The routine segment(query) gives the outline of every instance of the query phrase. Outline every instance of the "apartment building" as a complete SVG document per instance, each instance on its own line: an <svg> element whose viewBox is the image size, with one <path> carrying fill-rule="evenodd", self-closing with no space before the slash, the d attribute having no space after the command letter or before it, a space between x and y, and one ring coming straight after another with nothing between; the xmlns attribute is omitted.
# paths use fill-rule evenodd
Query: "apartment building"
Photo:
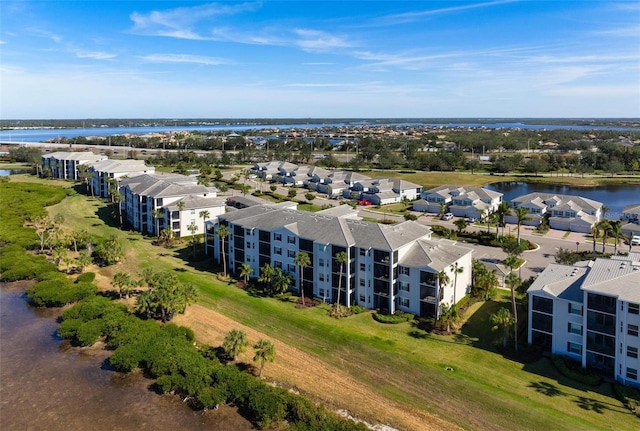
<svg viewBox="0 0 640 431"><path fill-rule="evenodd" d="M452 241L431 239L431 229L421 224L409 221L393 225L370 223L354 219L349 212L339 215L298 211L295 204L287 203L271 205L259 205L220 215L216 222L207 223L207 252L220 262L222 242L216 233L217 226L226 225L231 232L224 242L227 264L231 272L238 272L241 265L246 263L253 269L252 278L260 276L260 268L267 264L290 273L293 279L292 290L299 292L302 287L307 295L349 306L356 305L393 312L400 310L423 316L439 317L442 305L459 301L468 292L471 281L472 250L460 246ZM301 279L294 258L302 250L310 256L311 265L305 268ZM347 254L348 263L342 266L335 258L340 251ZM449 277L449 283L439 283L442 270ZM462 268L461 272L455 273L453 268Z"/></svg>
<svg viewBox="0 0 640 431"><path fill-rule="evenodd" d="M108 158L104 155L97 155L90 151L84 151L82 152L56 152L42 155L41 160L42 172L49 170L53 178L61 179L78 180L78 165L95 163Z"/></svg>
<svg viewBox="0 0 640 431"><path fill-rule="evenodd" d="M109 183L113 180L119 180L126 177L133 177L144 174L151 174L155 173L155 167L146 165L144 161L135 159L120 160L106 159L91 164L88 169L88 172L91 176L89 184L93 195L101 197L109 197Z"/></svg>
<svg viewBox="0 0 640 431"><path fill-rule="evenodd" d="M469 217L480 219L485 215L496 211L502 200L503 194L501 193L479 187L474 187L450 185L443 185L422 192L422 198L414 203L413 208L416 211L435 213L440 213L443 204L447 211L458 217Z"/></svg>
<svg viewBox="0 0 640 431"><path fill-rule="evenodd" d="M215 188L197 184L197 178L183 175L154 173L155 174L144 174L120 180L120 192L123 197L121 204L126 219L136 231L156 235L165 228L169 227L177 233L182 235L187 231L186 227L193 221L198 227L198 232L203 233L205 220L200 220L199 211L209 211L209 220L224 212L223 201L216 199L217 192Z"/></svg>
<svg viewBox="0 0 640 431"><path fill-rule="evenodd" d="M615 256L610 259L601 259L569 265L551 264L542 272L528 290L529 302L529 314L528 343L538 345L555 354L568 356L581 362L582 366L600 370L606 375L624 384L640 387L639 377L640 361L638 357L640 346L640 253L631 253L627 256Z"/></svg>

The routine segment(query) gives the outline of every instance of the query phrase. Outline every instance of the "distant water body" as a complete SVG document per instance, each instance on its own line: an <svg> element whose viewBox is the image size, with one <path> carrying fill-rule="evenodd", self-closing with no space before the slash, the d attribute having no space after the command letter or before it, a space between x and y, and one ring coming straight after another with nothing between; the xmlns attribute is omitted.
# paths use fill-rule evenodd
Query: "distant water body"
<svg viewBox="0 0 640 431"><path fill-rule="evenodd" d="M383 126L396 127L415 127L472 128L507 129L550 130L554 129L588 131L594 130L603 131L640 131L638 128L630 128L603 126L532 124L526 124L518 122L476 123L430 123L414 122L382 123L362 121L362 122L313 123L303 124L226 124L195 126L156 126L134 127L101 127L60 129L44 128L4 130L0 131L0 141L31 142L43 142L63 138L67 138L99 136L103 137L108 136L130 134L141 135L153 133L160 133L184 131L197 131L201 132L218 131L243 132L252 130L277 129L281 130L298 129L314 129L338 127L379 127Z"/></svg>

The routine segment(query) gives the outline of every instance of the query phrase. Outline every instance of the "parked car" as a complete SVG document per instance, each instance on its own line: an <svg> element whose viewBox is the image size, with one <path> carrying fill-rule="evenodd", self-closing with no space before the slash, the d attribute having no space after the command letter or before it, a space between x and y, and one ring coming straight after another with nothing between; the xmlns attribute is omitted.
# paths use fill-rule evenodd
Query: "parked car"
<svg viewBox="0 0 640 431"><path fill-rule="evenodd" d="M631 245L640 245L640 236L633 236L631 240Z"/></svg>
<svg viewBox="0 0 640 431"><path fill-rule="evenodd" d="M468 224L472 224L476 222L478 220L474 217L468 217L467 216L466 221Z"/></svg>
<svg viewBox="0 0 640 431"><path fill-rule="evenodd" d="M358 205L369 206L373 203L365 199L360 199L362 200L358 200L357 203Z"/></svg>
<svg viewBox="0 0 640 431"><path fill-rule="evenodd" d="M445 213L441 218L441 220L443 220L447 221L453 219L453 214L451 213Z"/></svg>

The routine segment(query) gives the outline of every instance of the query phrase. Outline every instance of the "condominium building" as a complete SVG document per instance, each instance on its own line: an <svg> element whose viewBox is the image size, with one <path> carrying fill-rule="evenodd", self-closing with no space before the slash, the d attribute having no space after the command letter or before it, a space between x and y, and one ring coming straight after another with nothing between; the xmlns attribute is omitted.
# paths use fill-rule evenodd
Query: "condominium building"
<svg viewBox="0 0 640 431"><path fill-rule="evenodd" d="M42 155L41 159L42 171L45 172L49 171L53 178L61 179L78 180L78 166L80 165L93 163L107 159L107 155L97 155L90 151L82 152L56 152Z"/></svg>
<svg viewBox="0 0 640 431"><path fill-rule="evenodd" d="M154 174L156 169L152 166L146 165L144 161L135 159L119 160L107 159L90 164L87 172L91 175L89 184L93 195L101 197L109 197L110 193L110 181L117 180L127 177L133 177L144 174Z"/></svg>
<svg viewBox="0 0 640 431"><path fill-rule="evenodd" d="M640 387L639 375L640 365L639 353L640 345L640 253L631 253L627 256L615 256L611 259L601 259L569 265L551 264L542 272L528 290L529 316L528 343L538 345L555 354L568 356L580 362L583 366L597 369L621 383Z"/></svg>
<svg viewBox="0 0 640 431"><path fill-rule="evenodd" d="M460 300L468 291L471 281L472 250L458 245L452 241L431 239L431 228L410 220L391 226L355 220L350 214L298 212L294 203L286 203L273 205L259 205L220 215L216 222L207 223L207 252L221 263L222 259L221 249L224 242L227 265L232 272L238 272L242 264L249 264L253 270L252 277L258 277L263 266L267 264L290 273L293 279L292 289L298 292L302 286L307 296L314 296L328 302L340 301L344 306L358 305L392 312L400 310L423 316L439 317L442 304L451 304ZM307 252L312 264L305 268L301 280L295 258L298 252ZM229 236L223 240L215 233L220 224L229 227ZM347 264L341 265L335 257L341 252L347 253Z"/></svg>
<svg viewBox="0 0 640 431"><path fill-rule="evenodd" d="M204 232L204 222L209 220L224 212L224 206L221 200L215 199L217 195L217 190L197 183L197 178L176 174L164 174L156 173L139 175L131 178L121 179L120 184L120 192L123 198L121 205L127 221L135 230L156 235L163 229L169 227L179 234L184 234L185 228L192 221L197 224L199 233ZM208 220L200 220L199 211L209 211L209 216ZM182 219L187 220L186 225L175 225L176 219Z"/></svg>

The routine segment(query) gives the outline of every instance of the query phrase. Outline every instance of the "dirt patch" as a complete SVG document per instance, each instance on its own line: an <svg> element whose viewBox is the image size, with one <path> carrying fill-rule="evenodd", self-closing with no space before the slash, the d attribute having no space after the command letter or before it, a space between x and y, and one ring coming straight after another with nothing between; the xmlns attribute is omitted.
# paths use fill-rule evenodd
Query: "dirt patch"
<svg viewBox="0 0 640 431"><path fill-rule="evenodd" d="M294 388L314 401L323 403L334 409L346 409L354 416L371 423L387 424L403 430L455 430L457 427L427 413L406 405L389 400L374 392L365 385L357 381L337 366L333 366L278 340L270 339L276 345L277 357L274 363L268 363L265 367L263 375L268 380L285 387ZM179 315L174 319L175 323L187 326L193 329L199 342L215 346L221 345L225 334L233 328L245 330L251 345L261 338L269 338L260 332L239 323L214 311L196 304L190 307L187 315ZM252 348L238 357L240 361L252 365Z"/></svg>

